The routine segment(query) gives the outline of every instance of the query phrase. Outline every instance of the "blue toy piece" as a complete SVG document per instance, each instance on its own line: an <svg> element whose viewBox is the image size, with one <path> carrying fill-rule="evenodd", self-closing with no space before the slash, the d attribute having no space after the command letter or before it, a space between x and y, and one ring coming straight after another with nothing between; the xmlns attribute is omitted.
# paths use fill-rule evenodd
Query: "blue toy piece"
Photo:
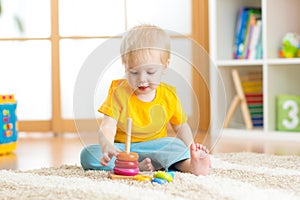
<svg viewBox="0 0 300 200"><path fill-rule="evenodd" d="M175 175L174 171L168 171L167 174L170 174L172 178L173 180Z"/></svg>
<svg viewBox="0 0 300 200"><path fill-rule="evenodd" d="M17 123L16 110L17 104L15 100L13 95L0 95L0 147L0 155L3 154L9 153L16 149L17 133Z"/></svg>
<svg viewBox="0 0 300 200"><path fill-rule="evenodd" d="M167 180L160 178L153 178L151 182L153 183L164 184L168 182Z"/></svg>

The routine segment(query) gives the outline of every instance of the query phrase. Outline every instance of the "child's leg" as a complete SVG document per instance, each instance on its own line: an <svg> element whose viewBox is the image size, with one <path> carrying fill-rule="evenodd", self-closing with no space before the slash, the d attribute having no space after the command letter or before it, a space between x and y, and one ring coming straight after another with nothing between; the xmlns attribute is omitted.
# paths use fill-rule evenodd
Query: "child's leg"
<svg viewBox="0 0 300 200"><path fill-rule="evenodd" d="M131 151L135 152L139 154L139 162L141 162L148 158L151 160L152 165L154 168L154 170L163 169L168 170L170 166L171 166L180 161L182 161L190 158L190 152L188 147L179 139L175 138L168 137L166 138L162 138L144 142L136 143L132 143L131 146Z"/></svg>
<svg viewBox="0 0 300 200"><path fill-rule="evenodd" d="M101 145L96 144L94 145L90 145L85 147L81 152L80 158L81 164L84 170L104 170L109 171L113 170L114 167L115 157L113 157L107 166L102 166L100 163L100 157L102 156L102 152L100 146ZM126 145L122 144L116 143L118 144L115 144L118 149L124 150L124 146Z"/></svg>
<svg viewBox="0 0 300 200"><path fill-rule="evenodd" d="M195 175L207 175L209 172L211 161L210 163L210 158L208 149L204 146L200 144L196 143L198 144L192 144L190 145L190 149L191 159L186 159L188 160L181 161L175 164L175 167L179 170L185 172L189 172Z"/></svg>

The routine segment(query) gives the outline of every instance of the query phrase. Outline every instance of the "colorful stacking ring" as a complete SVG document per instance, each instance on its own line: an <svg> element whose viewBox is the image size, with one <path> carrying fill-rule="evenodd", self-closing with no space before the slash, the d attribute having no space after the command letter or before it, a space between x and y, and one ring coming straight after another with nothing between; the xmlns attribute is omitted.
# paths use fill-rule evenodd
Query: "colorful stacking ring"
<svg viewBox="0 0 300 200"><path fill-rule="evenodd" d="M118 160L125 161L137 161L138 159L138 154L133 152L128 153L124 152L120 152L119 154L118 152L117 158Z"/></svg>
<svg viewBox="0 0 300 200"><path fill-rule="evenodd" d="M125 161L116 159L115 162L115 167L120 168L137 168L138 166L138 161Z"/></svg>
<svg viewBox="0 0 300 200"><path fill-rule="evenodd" d="M114 169L114 173L118 175L130 176L134 176L138 174L139 172L139 168L130 168L132 169L126 168L116 168L116 166Z"/></svg>
<svg viewBox="0 0 300 200"><path fill-rule="evenodd" d="M154 178L164 179L165 180L169 182L172 182L173 181L173 177L172 174L171 174L167 172L159 171L154 174Z"/></svg>

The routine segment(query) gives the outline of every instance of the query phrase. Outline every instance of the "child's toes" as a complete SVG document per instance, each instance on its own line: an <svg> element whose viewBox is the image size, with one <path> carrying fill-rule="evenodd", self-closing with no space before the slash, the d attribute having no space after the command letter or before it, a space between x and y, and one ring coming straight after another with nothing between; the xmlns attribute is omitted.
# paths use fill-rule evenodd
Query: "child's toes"
<svg viewBox="0 0 300 200"><path fill-rule="evenodd" d="M193 151L197 150L197 144L191 144L190 146L190 150Z"/></svg>

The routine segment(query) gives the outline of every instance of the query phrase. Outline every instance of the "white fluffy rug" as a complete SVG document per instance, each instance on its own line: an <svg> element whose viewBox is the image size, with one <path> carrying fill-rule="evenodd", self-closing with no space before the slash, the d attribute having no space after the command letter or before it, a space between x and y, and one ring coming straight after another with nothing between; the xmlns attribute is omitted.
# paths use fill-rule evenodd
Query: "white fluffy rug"
<svg viewBox="0 0 300 200"><path fill-rule="evenodd" d="M132 200L137 199L166 199L170 200L179 199L219 199L276 199L280 200L295 199L300 199L300 156L270 156L262 154L246 153L232 153L230 154L219 154L212 156L213 165L209 176L196 176L189 174L176 172L174 181L163 185L155 184L148 182L142 182L131 180L112 180L108 178L108 172L100 171L84 171L78 166L63 166L56 168L46 168L21 172L23 171L0 170L0 199L110 199L128 199Z"/></svg>

